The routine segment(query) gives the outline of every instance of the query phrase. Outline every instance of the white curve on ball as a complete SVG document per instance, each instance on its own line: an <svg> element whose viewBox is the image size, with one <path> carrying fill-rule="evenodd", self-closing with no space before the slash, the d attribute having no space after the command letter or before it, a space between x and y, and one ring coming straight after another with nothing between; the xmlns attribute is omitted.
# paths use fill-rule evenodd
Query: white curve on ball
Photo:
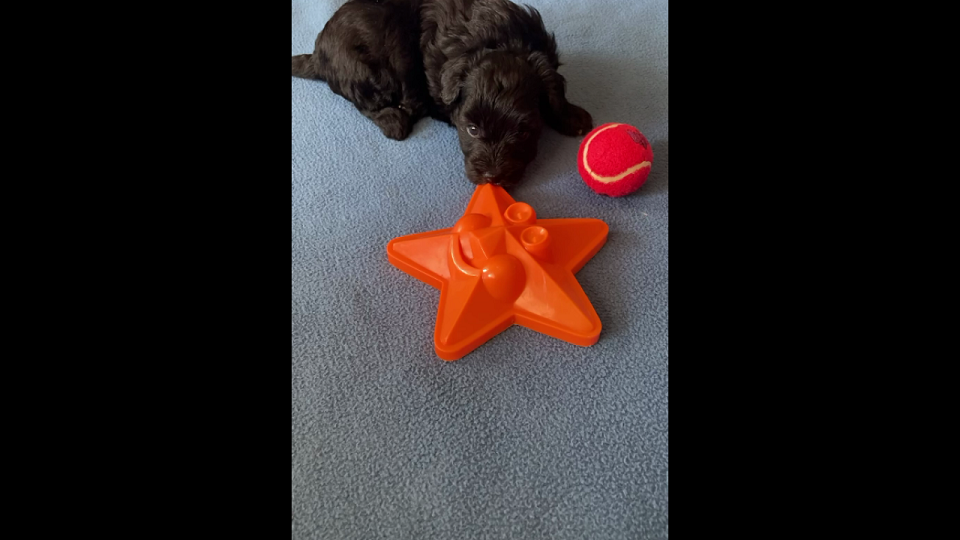
<svg viewBox="0 0 960 540"><path fill-rule="evenodd" d="M602 183L610 183L618 181L635 172L645 167L651 167L651 161L644 161L629 168L620 174L613 176L603 176L596 173L592 170L587 159L590 145L592 141L596 136L605 131L624 124L616 123L599 130L590 137L585 144L583 160L586 171L590 174L592 178Z"/></svg>

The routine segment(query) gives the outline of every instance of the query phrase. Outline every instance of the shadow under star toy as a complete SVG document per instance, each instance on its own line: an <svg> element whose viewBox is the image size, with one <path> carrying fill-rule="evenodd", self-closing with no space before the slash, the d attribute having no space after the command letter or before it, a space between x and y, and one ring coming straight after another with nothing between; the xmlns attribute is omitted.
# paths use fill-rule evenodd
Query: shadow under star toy
<svg viewBox="0 0 960 540"><path fill-rule="evenodd" d="M606 242L609 226L601 220L585 218L539 219L530 204L515 201L502 187L486 184L477 187L463 215L453 227L395 238L387 244L388 259L394 266L441 291L434 337L436 355L447 361L460 359L514 323L580 346L590 346L597 342L601 329L599 317L574 275Z"/></svg>

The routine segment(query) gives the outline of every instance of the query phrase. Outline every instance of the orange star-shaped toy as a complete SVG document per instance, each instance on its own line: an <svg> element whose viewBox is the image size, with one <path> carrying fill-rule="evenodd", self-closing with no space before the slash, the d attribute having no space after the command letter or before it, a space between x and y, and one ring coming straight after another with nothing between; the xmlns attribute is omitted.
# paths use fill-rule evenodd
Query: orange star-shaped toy
<svg viewBox="0 0 960 540"><path fill-rule="evenodd" d="M581 218L537 220L535 210L527 203L517 203L502 187L486 184L477 187L462 218L451 228L399 237L387 244L389 262L403 271L441 290L434 338L436 354L445 360L457 360L513 324L517 324L577 345L590 346L597 342L601 328L599 317L574 275L605 243L609 228L602 220Z"/></svg>

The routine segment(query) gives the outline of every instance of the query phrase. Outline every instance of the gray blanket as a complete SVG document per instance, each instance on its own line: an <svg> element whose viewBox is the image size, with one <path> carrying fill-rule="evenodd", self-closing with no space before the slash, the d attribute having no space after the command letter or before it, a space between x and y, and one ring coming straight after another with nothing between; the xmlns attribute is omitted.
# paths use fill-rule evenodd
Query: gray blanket
<svg viewBox="0 0 960 540"><path fill-rule="evenodd" d="M567 538L666 538L668 534L668 242L667 1L531 0L558 41L570 100L591 112L596 123L623 122L638 127L653 145L655 157L648 183L634 195L615 199L594 194L580 179L575 162L580 140L544 131L538 157L511 196L533 206L541 218L586 217L603 219L611 228L606 246L576 275L604 325L598 343L585 349L514 325L459 361L446 363L434 354L433 336L439 291L389 265L384 247L394 237L453 226L472 195L453 128L430 119L420 121L407 141L394 142L320 81L292 80L292 537L344 539ZM343 1L292 0L292 54L311 53L315 36Z"/></svg>

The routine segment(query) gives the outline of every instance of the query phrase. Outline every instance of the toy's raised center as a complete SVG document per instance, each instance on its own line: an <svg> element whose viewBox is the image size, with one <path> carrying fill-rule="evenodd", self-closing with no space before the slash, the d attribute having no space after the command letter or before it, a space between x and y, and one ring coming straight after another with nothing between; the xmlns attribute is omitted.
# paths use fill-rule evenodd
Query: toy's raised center
<svg viewBox="0 0 960 540"><path fill-rule="evenodd" d="M522 293L526 282L525 270L517 258L508 254L501 254L490 258L482 268L481 277L483 284L492 297L502 301L513 301Z"/></svg>
<svg viewBox="0 0 960 540"><path fill-rule="evenodd" d="M457 221L452 230L456 233L471 231L484 228L489 226L491 222L491 219L485 215L476 213L471 213L465 215Z"/></svg>

